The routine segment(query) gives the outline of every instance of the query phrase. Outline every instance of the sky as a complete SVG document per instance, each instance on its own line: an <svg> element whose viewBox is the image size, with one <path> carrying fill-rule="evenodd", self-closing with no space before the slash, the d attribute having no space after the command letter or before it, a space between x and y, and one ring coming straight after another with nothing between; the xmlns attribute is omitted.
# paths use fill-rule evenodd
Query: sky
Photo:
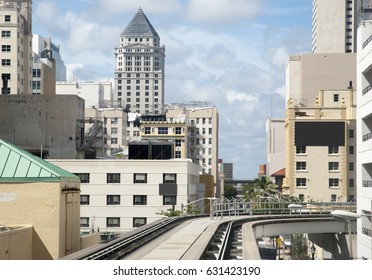
<svg viewBox="0 0 372 280"><path fill-rule="evenodd" d="M113 81L115 64L114 49L118 45L121 33L141 7L160 37L161 45L165 45L166 54L165 67L165 103L187 103L191 101L208 101L215 105L219 114L219 158L234 164L234 179L255 179L260 165L266 163L266 122L268 118L284 118L285 102L285 68L289 55L311 52L311 0L123 0L33 0L33 33L51 38L54 43L60 45L62 58L67 66L67 79L79 81Z"/></svg>

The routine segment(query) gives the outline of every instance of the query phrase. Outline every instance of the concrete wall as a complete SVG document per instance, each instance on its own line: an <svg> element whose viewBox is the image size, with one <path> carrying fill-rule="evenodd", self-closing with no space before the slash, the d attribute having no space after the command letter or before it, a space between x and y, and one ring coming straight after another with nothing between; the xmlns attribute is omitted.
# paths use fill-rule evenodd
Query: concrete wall
<svg viewBox="0 0 372 280"><path fill-rule="evenodd" d="M33 230L32 226L24 227L13 227L9 226L10 230L4 231L0 231L0 260L33 260L32 246L32 242Z"/></svg>
<svg viewBox="0 0 372 280"><path fill-rule="evenodd" d="M49 151L49 158L71 158L82 157L82 154L76 149L80 147L80 132L84 125L82 121L84 118L84 100L76 96L63 96L59 95L47 96L37 96L29 95L27 96L13 95L6 96L0 95L0 137L5 140L22 148L29 151L40 151L42 145L44 151Z"/></svg>

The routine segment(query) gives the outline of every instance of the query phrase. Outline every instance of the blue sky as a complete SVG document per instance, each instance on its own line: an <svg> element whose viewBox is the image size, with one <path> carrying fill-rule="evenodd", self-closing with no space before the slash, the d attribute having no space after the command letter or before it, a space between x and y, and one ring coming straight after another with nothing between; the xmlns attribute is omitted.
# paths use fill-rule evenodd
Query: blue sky
<svg viewBox="0 0 372 280"><path fill-rule="evenodd" d="M284 117L285 75L285 65L289 55L302 53L311 51L311 0L124 0L33 0L33 33L52 38L53 42L60 45L62 57L68 68L68 78L83 81L112 79L114 71L114 48L119 42L120 34L138 10L140 6L158 33L166 49L166 87L165 91L166 103L197 101L209 101L215 104L220 115L219 157L234 164L234 178L252 179L257 176L258 166L266 161L266 145L265 124L268 117Z"/></svg>

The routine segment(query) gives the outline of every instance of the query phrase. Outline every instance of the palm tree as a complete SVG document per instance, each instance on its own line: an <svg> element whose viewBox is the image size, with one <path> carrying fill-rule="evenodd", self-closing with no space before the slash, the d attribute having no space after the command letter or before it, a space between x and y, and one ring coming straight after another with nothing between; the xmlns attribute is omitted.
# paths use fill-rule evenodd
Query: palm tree
<svg viewBox="0 0 372 280"><path fill-rule="evenodd" d="M255 179L254 184L253 184L256 189L257 194L258 193L261 193L262 196L271 196L277 194L277 188L276 186L269 177L263 176L260 177Z"/></svg>

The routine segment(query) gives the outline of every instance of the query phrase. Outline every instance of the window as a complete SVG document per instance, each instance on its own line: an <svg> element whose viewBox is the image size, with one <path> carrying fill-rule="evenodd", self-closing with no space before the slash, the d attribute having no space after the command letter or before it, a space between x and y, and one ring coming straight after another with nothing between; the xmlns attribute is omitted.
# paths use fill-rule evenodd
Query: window
<svg viewBox="0 0 372 280"><path fill-rule="evenodd" d="M331 201L334 202L337 200L337 195L335 194L331 194Z"/></svg>
<svg viewBox="0 0 372 280"><path fill-rule="evenodd" d="M339 94L334 94L333 96L334 102L338 102L339 100Z"/></svg>
<svg viewBox="0 0 372 280"><path fill-rule="evenodd" d="M212 128L209 128L209 134L212 134Z"/></svg>
<svg viewBox="0 0 372 280"><path fill-rule="evenodd" d="M143 217L134 217L133 220L133 227L140 227L147 224L147 218Z"/></svg>
<svg viewBox="0 0 372 280"><path fill-rule="evenodd" d="M167 134L168 134L168 127L158 127L158 134L164 134L162 135Z"/></svg>
<svg viewBox="0 0 372 280"><path fill-rule="evenodd" d="M90 195L80 195L80 205L89 205L90 203Z"/></svg>
<svg viewBox="0 0 372 280"><path fill-rule="evenodd" d="M181 134L182 132L182 127L176 127L175 132L177 134Z"/></svg>
<svg viewBox="0 0 372 280"><path fill-rule="evenodd" d="M1 37L3 38L7 38L11 37L11 31L1 31Z"/></svg>
<svg viewBox="0 0 372 280"><path fill-rule="evenodd" d="M181 151L175 151L175 158L181 158Z"/></svg>
<svg viewBox="0 0 372 280"><path fill-rule="evenodd" d="M349 162L349 171L354 171L354 162Z"/></svg>
<svg viewBox="0 0 372 280"><path fill-rule="evenodd" d="M107 195L106 199L107 203L105 204L110 205L120 205L120 195Z"/></svg>
<svg viewBox="0 0 372 280"><path fill-rule="evenodd" d="M11 45L2 45L2 52L10 52L11 50Z"/></svg>
<svg viewBox="0 0 372 280"><path fill-rule="evenodd" d="M120 217L107 217L106 220L106 227L120 227Z"/></svg>
<svg viewBox="0 0 372 280"><path fill-rule="evenodd" d="M299 199L300 201L304 201L304 194L299 194Z"/></svg>
<svg viewBox="0 0 372 280"><path fill-rule="evenodd" d="M354 188L355 184L354 186L355 183L353 178L350 178L349 181L349 188Z"/></svg>
<svg viewBox="0 0 372 280"><path fill-rule="evenodd" d="M328 149L328 153L331 154L338 154L339 152L339 147L337 146L329 146Z"/></svg>
<svg viewBox="0 0 372 280"><path fill-rule="evenodd" d="M107 183L120 183L120 173L107 173Z"/></svg>
<svg viewBox="0 0 372 280"><path fill-rule="evenodd" d="M144 129L144 133L147 134L151 134L151 127L145 127Z"/></svg>
<svg viewBox="0 0 372 280"><path fill-rule="evenodd" d="M133 198L133 205L147 205L147 195L134 195Z"/></svg>
<svg viewBox="0 0 372 280"><path fill-rule="evenodd" d="M349 146L349 154L352 155L354 154L354 146Z"/></svg>
<svg viewBox="0 0 372 280"><path fill-rule="evenodd" d="M339 162L329 162L328 169L330 171L339 171Z"/></svg>
<svg viewBox="0 0 372 280"><path fill-rule="evenodd" d="M176 205L177 203L177 199L175 195L164 195L163 198L163 205Z"/></svg>
<svg viewBox="0 0 372 280"><path fill-rule="evenodd" d="M177 139L176 141L175 139L175 147L181 147L181 140Z"/></svg>
<svg viewBox="0 0 372 280"><path fill-rule="evenodd" d="M111 120L111 124L117 124L118 122L118 118L112 118Z"/></svg>
<svg viewBox="0 0 372 280"><path fill-rule="evenodd" d="M306 146L296 146L296 154L305 154L306 152Z"/></svg>
<svg viewBox="0 0 372 280"><path fill-rule="evenodd" d="M11 66L11 60L9 59L2 59L1 61L1 65L4 66Z"/></svg>
<svg viewBox="0 0 372 280"><path fill-rule="evenodd" d="M296 162L296 170L306 170L306 162Z"/></svg>
<svg viewBox="0 0 372 280"><path fill-rule="evenodd" d="M80 178L80 182L83 183L90 183L90 173L73 173Z"/></svg>
<svg viewBox="0 0 372 280"><path fill-rule="evenodd" d="M5 23L6 22L10 22L11 20L11 15L5 15L4 18Z"/></svg>
<svg viewBox="0 0 372 280"><path fill-rule="evenodd" d="M118 132L118 128L111 128L111 134L117 134Z"/></svg>
<svg viewBox="0 0 372 280"><path fill-rule="evenodd" d="M335 187L339 187L339 178L329 178L329 187L333 188Z"/></svg>
<svg viewBox="0 0 372 280"><path fill-rule="evenodd" d="M145 173L135 173L134 176L134 183L147 183L147 174Z"/></svg>
<svg viewBox="0 0 372 280"><path fill-rule="evenodd" d="M306 178L296 178L296 186L299 187L306 187Z"/></svg>
<svg viewBox="0 0 372 280"><path fill-rule="evenodd" d="M118 138L111 138L111 144L118 144Z"/></svg>
<svg viewBox="0 0 372 280"><path fill-rule="evenodd" d="M80 227L89 227L89 217L80 217Z"/></svg>
<svg viewBox="0 0 372 280"><path fill-rule="evenodd" d="M354 129L350 129L349 132L349 138L352 138L350 139L354 138Z"/></svg>
<svg viewBox="0 0 372 280"><path fill-rule="evenodd" d="M163 183L177 183L176 177L177 178L176 174L172 174L174 173L170 174L163 174Z"/></svg>

